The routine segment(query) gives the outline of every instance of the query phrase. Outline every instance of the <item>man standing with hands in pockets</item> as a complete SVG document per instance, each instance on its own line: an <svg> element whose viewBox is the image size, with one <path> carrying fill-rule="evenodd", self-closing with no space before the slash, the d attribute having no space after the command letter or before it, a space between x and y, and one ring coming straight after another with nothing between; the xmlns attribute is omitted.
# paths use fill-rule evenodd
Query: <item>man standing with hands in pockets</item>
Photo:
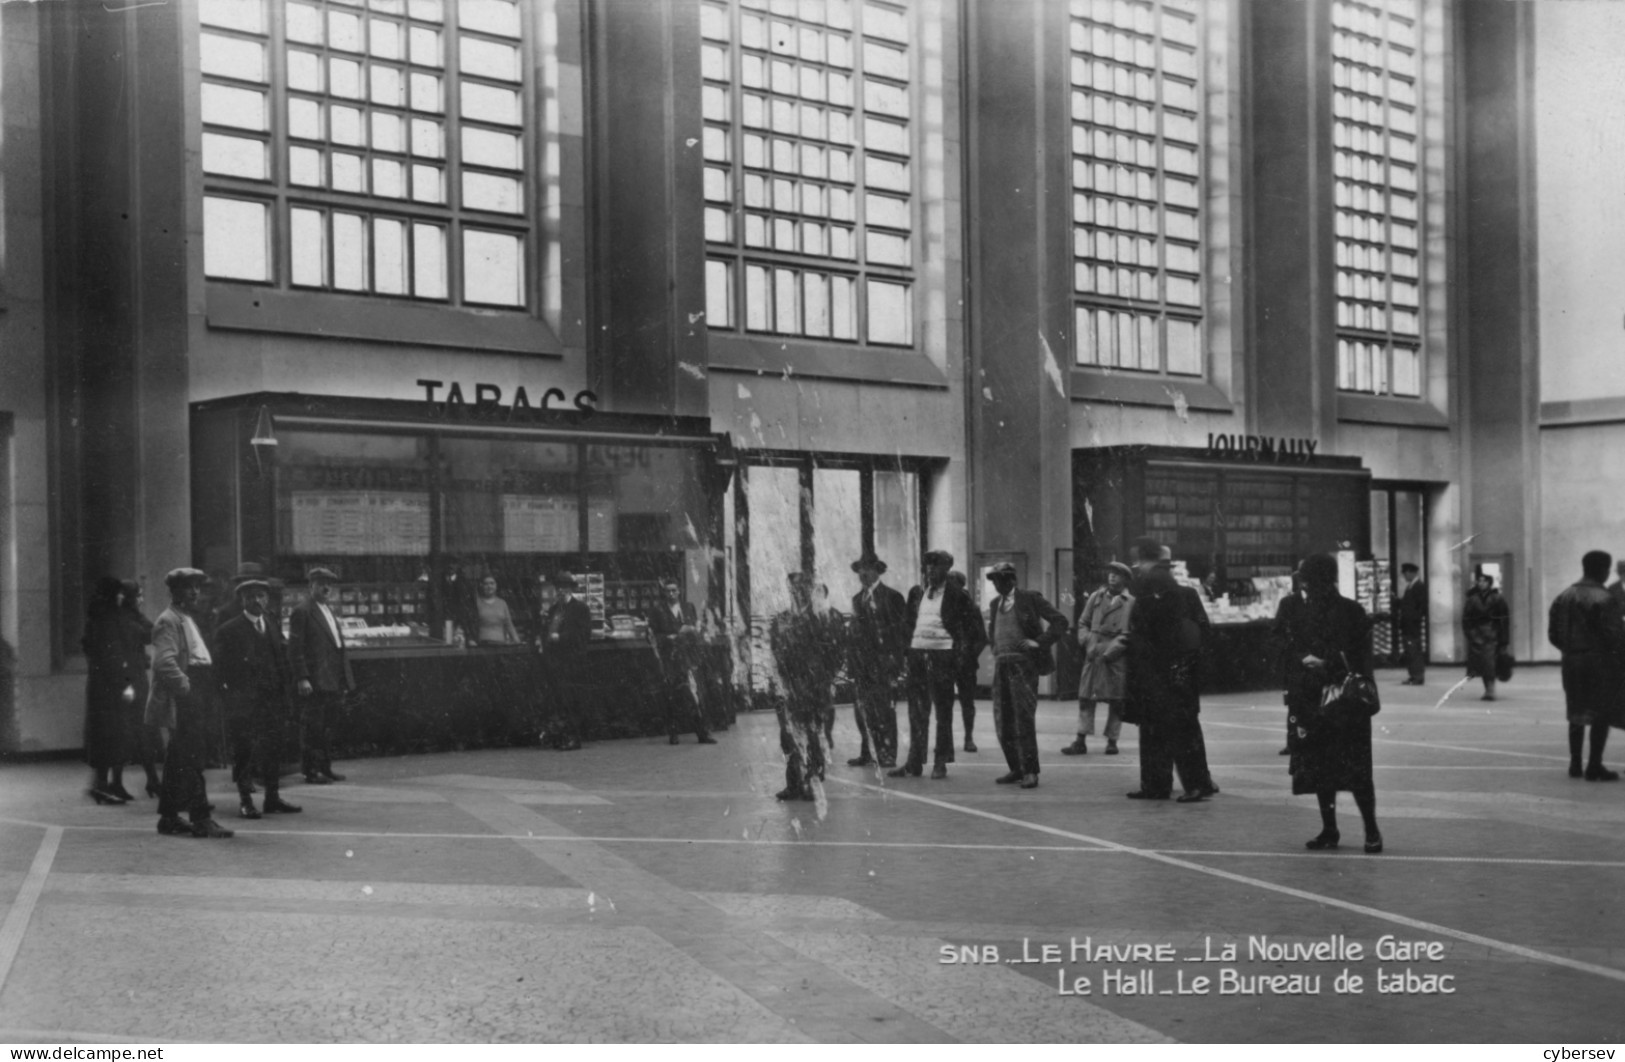
<svg viewBox="0 0 1625 1062"><path fill-rule="evenodd" d="M291 667L303 712L303 773L307 783L324 785L344 780L333 772L329 749L330 727L345 697L355 686L341 631L331 606L338 577L332 570L318 566L307 573L311 596L291 613L288 645Z"/></svg>

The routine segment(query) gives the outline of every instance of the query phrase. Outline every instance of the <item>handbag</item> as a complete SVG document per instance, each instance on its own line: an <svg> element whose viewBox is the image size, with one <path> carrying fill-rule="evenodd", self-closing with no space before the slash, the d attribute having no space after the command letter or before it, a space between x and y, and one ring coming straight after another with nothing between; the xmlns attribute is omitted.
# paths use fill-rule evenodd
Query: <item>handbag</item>
<svg viewBox="0 0 1625 1062"><path fill-rule="evenodd" d="M1349 668L1346 657L1343 656L1345 675L1341 680L1327 683L1322 690L1320 706L1323 714L1351 718L1368 718L1380 712L1380 700L1377 688L1372 679Z"/></svg>
<svg viewBox="0 0 1625 1062"><path fill-rule="evenodd" d="M1515 661L1511 653L1503 649L1497 652L1495 663L1495 676L1497 681L1504 682L1510 681L1514 673Z"/></svg>

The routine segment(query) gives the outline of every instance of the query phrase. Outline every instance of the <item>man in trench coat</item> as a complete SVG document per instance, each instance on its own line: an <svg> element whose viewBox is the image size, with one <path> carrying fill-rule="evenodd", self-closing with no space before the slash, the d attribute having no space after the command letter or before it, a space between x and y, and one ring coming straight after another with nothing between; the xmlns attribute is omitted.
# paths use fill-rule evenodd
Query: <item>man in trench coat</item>
<svg viewBox="0 0 1625 1062"><path fill-rule="evenodd" d="M1115 561L1108 565L1107 585L1092 592L1080 613L1077 627L1079 647L1084 658L1078 690L1079 704L1078 726L1074 743L1060 750L1066 755L1087 754L1086 737L1094 734L1096 704L1100 701L1108 702L1108 718L1105 726L1106 754L1115 756L1122 723L1121 715L1127 680L1126 637L1134 598L1128 591L1134 572L1125 564Z"/></svg>
<svg viewBox="0 0 1625 1062"><path fill-rule="evenodd" d="M1602 756L1610 725L1623 725L1620 689L1625 680L1625 623L1604 583L1612 557L1604 551L1591 551L1582 558L1583 578L1558 595L1549 610L1548 640L1562 652L1562 679L1569 727L1570 777L1596 781L1617 781L1620 773L1603 767ZM1583 770L1581 756L1586 729L1591 733L1590 758Z"/></svg>

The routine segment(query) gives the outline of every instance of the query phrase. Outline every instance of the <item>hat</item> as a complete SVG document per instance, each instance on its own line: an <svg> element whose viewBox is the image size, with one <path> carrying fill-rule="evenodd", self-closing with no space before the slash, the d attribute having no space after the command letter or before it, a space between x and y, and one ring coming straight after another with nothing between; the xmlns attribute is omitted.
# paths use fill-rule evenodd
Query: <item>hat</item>
<svg viewBox="0 0 1625 1062"><path fill-rule="evenodd" d="M787 574L787 580L792 586L805 587L811 587L813 580L812 576L802 571L792 571Z"/></svg>
<svg viewBox="0 0 1625 1062"><path fill-rule="evenodd" d="M924 555L922 563L927 567L939 564L944 567L952 568L954 561L953 555L946 550L931 550Z"/></svg>
<svg viewBox="0 0 1625 1062"><path fill-rule="evenodd" d="M1145 535L1135 540L1134 545L1135 554L1138 559L1144 561L1155 561L1161 559L1162 545L1152 538Z"/></svg>
<svg viewBox="0 0 1625 1062"><path fill-rule="evenodd" d="M549 582L553 585L560 588L573 590L578 588L578 583L574 575L566 571L557 571L549 578Z"/></svg>
<svg viewBox="0 0 1625 1062"><path fill-rule="evenodd" d="M988 580L1007 575L1013 577L1017 575L1017 570L1013 563L1006 561L997 563L990 568L986 576Z"/></svg>
<svg viewBox="0 0 1625 1062"><path fill-rule="evenodd" d="M329 568L319 566L309 570L306 574L307 582L320 582L335 583L339 581L338 575Z"/></svg>
<svg viewBox="0 0 1625 1062"><path fill-rule="evenodd" d="M239 578L236 582L235 591L239 594L245 594L260 591L269 593L271 588L270 583L263 579L255 578Z"/></svg>
<svg viewBox="0 0 1625 1062"><path fill-rule="evenodd" d="M1134 577L1133 569L1128 565L1120 561L1112 561L1105 566L1108 573L1114 571L1120 573L1127 579L1132 581Z"/></svg>
<svg viewBox="0 0 1625 1062"><path fill-rule="evenodd" d="M187 567L180 567L172 570L165 575L164 583L172 590L188 585L207 582L208 578L206 573L198 569Z"/></svg>
<svg viewBox="0 0 1625 1062"><path fill-rule="evenodd" d="M866 551L860 558L852 563L851 568L853 572L859 572L867 568L872 569L879 574L884 574L888 569L887 564L872 551Z"/></svg>
<svg viewBox="0 0 1625 1062"><path fill-rule="evenodd" d="M240 564L233 580L234 584L251 579L265 579L264 567L256 562L248 561Z"/></svg>

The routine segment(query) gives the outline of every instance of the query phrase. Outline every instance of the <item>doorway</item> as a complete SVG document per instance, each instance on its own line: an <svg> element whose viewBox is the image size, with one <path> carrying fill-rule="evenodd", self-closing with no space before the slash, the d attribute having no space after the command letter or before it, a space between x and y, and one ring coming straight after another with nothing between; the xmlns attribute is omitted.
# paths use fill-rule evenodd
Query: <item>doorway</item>
<svg viewBox="0 0 1625 1062"><path fill-rule="evenodd" d="M1397 621L1397 606L1406 584L1401 569L1404 564L1416 564L1424 584L1429 577L1427 518L1428 488L1423 484L1374 481L1372 486L1371 517L1371 547L1377 570L1385 572L1388 583L1385 609L1373 614L1373 663L1391 665L1403 662L1403 648ZM1422 628L1422 652L1430 657L1428 617L1424 617Z"/></svg>

